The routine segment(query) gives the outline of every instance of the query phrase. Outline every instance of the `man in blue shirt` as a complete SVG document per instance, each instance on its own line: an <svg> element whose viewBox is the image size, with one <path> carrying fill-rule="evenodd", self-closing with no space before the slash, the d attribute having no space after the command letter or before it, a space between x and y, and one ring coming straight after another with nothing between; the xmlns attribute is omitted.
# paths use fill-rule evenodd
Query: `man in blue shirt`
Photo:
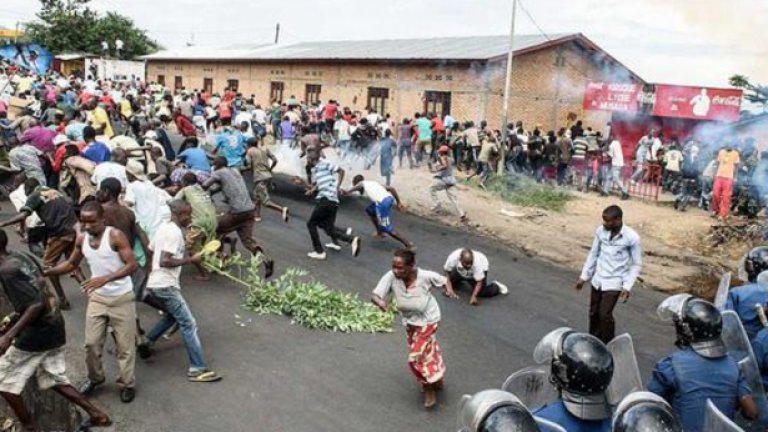
<svg viewBox="0 0 768 432"><path fill-rule="evenodd" d="M589 255L583 267L581 276L574 289L581 290L586 282L590 281L592 286L590 299L589 320L589 333L596 336L606 344L615 337L615 321L613 315L613 310L618 300L625 302L629 299L630 292L641 270L642 258L640 239L636 232L623 224L623 213L620 207L613 205L602 211L603 225L597 228Z"/></svg>
<svg viewBox="0 0 768 432"><path fill-rule="evenodd" d="M189 139L189 146L176 157L178 159L185 163L188 168L194 171L210 172L211 170L210 164L207 153L199 147L197 139Z"/></svg>
<svg viewBox="0 0 768 432"><path fill-rule="evenodd" d="M107 145L101 142L96 141L96 132L94 128L90 126L86 126L83 130L83 138L86 144L86 147L81 155L97 164L104 162L109 161L111 157L111 153Z"/></svg>
<svg viewBox="0 0 768 432"><path fill-rule="evenodd" d="M558 398L535 411L534 416L556 423L569 432L607 432L611 430L611 412L607 401L606 392L613 377L614 369L613 356L604 343L595 337L563 327L552 331L539 342L533 353L546 353L552 365L552 372L550 380L560 394Z"/></svg>
<svg viewBox="0 0 768 432"><path fill-rule="evenodd" d="M704 416L707 399L711 400L724 415L731 419L735 417L737 409L741 409L744 416L750 419L757 418L758 410L752 397L750 388L736 361L728 355L727 349L721 338L723 326L723 318L715 306L705 300L694 298L687 294L680 294L668 298L658 308L659 317L675 322L678 349L657 363L647 386L648 390L661 396L669 402L680 419L685 431L696 432L703 430Z"/></svg>
<svg viewBox="0 0 768 432"><path fill-rule="evenodd" d="M246 150L246 137L238 131L228 128L221 134L215 135L215 145L214 154L219 154L223 156L227 159L227 166L231 168L237 168L242 166L244 157Z"/></svg>
<svg viewBox="0 0 768 432"><path fill-rule="evenodd" d="M763 327L758 317L756 310L756 304L765 307L768 303L768 287L758 284L757 279L759 274L768 269L768 247L763 246L752 249L745 258L744 263L744 268L747 274L748 284L731 289L728 294L725 309L735 311L738 315L751 341Z"/></svg>

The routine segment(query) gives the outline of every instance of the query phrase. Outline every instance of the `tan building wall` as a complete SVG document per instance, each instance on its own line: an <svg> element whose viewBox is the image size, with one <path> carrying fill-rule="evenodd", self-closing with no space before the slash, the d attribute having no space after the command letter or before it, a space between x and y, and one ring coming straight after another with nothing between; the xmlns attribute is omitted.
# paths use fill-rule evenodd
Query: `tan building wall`
<svg viewBox="0 0 768 432"><path fill-rule="evenodd" d="M294 96L302 102L307 98L306 85L321 85L320 100L335 99L355 110L364 110L368 105L368 87L387 88L389 93L385 110L398 120L424 110L425 91L450 92L450 112L457 119L478 121L486 118L492 127L500 127L505 61L455 64L369 63L335 63L263 62L251 63L147 61L147 81L157 81L159 75L164 75L166 86L173 88L175 76L181 77L181 83L187 90L202 89L206 78L211 79L213 92L222 92L230 80L238 80L238 91L247 96L253 94L257 102L263 104L270 102L271 82L283 82L282 100ZM584 89L588 80L610 80L611 71L603 71L581 48L569 43L518 56L514 60L509 120L523 120L526 126L541 125L547 130L566 125L568 113L572 112L600 131L610 119L610 113L594 112L584 113L581 107ZM566 62L557 59L560 54Z"/></svg>

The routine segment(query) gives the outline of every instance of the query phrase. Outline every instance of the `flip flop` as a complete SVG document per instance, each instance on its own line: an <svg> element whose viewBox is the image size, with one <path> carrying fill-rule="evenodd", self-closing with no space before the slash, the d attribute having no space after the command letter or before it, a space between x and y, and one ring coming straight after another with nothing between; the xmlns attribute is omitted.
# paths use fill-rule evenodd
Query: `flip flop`
<svg viewBox="0 0 768 432"><path fill-rule="evenodd" d="M82 422L79 426L77 430L79 432L89 432L91 428L109 427L113 424L112 420L108 418L106 423L102 423L98 424L93 423L92 419L89 418Z"/></svg>
<svg viewBox="0 0 768 432"><path fill-rule="evenodd" d="M204 383L220 381L223 378L217 374L213 371L205 371L200 373L192 375L188 375L188 381L193 382L197 382Z"/></svg>

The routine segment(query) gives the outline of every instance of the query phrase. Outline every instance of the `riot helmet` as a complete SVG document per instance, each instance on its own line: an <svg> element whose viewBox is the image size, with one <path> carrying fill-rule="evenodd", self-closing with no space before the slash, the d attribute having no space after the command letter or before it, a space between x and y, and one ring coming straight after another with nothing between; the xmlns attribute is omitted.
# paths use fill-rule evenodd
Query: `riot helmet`
<svg viewBox="0 0 768 432"><path fill-rule="evenodd" d="M570 328L564 327L552 331L541 340L534 351L534 360L539 363L551 362L550 382L561 392L561 397L568 411L579 418L587 420L597 420L607 418L609 414L605 392L610 384L614 370L613 356L603 342L591 335L575 331Z"/></svg>
<svg viewBox="0 0 768 432"><path fill-rule="evenodd" d="M676 345L681 348L689 346L698 354L708 358L718 358L726 355L727 350L721 338L723 321L720 311L711 303L702 299L696 298L688 294L679 294L670 297L663 301L657 309L657 313L662 320L673 321L677 335Z"/></svg>
<svg viewBox="0 0 768 432"><path fill-rule="evenodd" d="M758 275L764 271L768 270L768 247L764 246L760 246L752 249L744 258L744 269L749 282L756 283Z"/></svg>
<svg viewBox="0 0 768 432"><path fill-rule="evenodd" d="M618 406L614 415L612 426L612 432L682 432L682 426L669 405L664 399L654 393L646 392L635 392L624 398Z"/></svg>
<svg viewBox="0 0 768 432"><path fill-rule="evenodd" d="M458 418L459 431L464 432L541 432L537 422L527 408L515 395L501 390L489 389L477 393L471 396L465 395L460 404Z"/></svg>

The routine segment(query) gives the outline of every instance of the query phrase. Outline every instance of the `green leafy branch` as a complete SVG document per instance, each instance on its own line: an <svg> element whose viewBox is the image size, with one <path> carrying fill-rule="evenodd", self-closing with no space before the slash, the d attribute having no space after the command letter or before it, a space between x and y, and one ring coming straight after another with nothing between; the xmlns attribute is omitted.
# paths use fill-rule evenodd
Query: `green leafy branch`
<svg viewBox="0 0 768 432"><path fill-rule="evenodd" d="M244 295L243 308L261 314L269 314L290 316L293 323L307 328L341 332L391 332L395 313L393 306L386 312L382 312L374 305L360 300L357 294L347 293L332 289L317 281L306 278L308 272L295 268L289 268L279 277L266 281L260 276L261 258L253 255L248 261L239 254L226 258L207 256L203 264L206 269L222 276L244 287Z"/></svg>

